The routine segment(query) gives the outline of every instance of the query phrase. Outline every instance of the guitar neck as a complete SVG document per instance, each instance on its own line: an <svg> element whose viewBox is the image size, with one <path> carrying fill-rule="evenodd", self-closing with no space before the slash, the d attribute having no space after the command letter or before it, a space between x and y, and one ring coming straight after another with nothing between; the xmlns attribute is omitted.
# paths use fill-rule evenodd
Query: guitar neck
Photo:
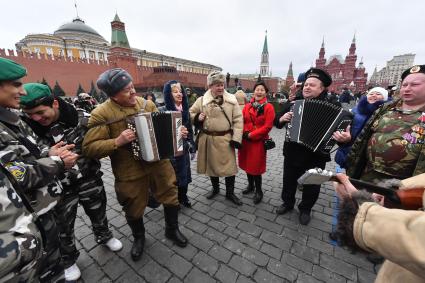
<svg viewBox="0 0 425 283"><path fill-rule="evenodd" d="M376 185L368 182L363 181L356 179L349 178L350 181L356 188L361 189L359 188L365 189L370 192L377 193L388 197L392 197L396 194L394 190ZM339 180L334 176L330 178L334 181L339 182Z"/></svg>

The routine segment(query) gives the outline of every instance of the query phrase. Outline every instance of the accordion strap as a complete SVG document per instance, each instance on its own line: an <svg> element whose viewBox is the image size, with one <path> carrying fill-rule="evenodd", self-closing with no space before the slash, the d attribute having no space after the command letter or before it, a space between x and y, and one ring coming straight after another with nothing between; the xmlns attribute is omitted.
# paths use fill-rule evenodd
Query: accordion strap
<svg viewBox="0 0 425 283"><path fill-rule="evenodd" d="M230 120L227 115L225 111L224 110L221 105L217 104L220 108L221 110L228 122L230 127L230 130L234 129L233 128L232 124L231 124Z"/></svg>
<svg viewBox="0 0 425 283"><path fill-rule="evenodd" d="M108 125L125 120L129 118L130 117L137 115L137 113L135 114L128 115L122 118L117 118L100 123L92 125L93 126L88 127L88 129L90 129L102 126ZM140 112L144 112L147 104L147 100L145 99L144 99L141 106Z"/></svg>

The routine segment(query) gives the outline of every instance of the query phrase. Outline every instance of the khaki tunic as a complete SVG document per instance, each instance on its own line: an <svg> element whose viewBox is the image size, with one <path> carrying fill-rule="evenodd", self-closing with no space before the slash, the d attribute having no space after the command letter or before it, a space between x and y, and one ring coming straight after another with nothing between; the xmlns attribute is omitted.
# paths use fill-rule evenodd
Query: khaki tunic
<svg viewBox="0 0 425 283"><path fill-rule="evenodd" d="M155 162L147 162L135 160L131 148L131 143L118 148L115 144L115 140L127 127L125 117L138 113L143 109L147 112L153 112L158 110L152 101L147 101L145 105L144 98L137 97L137 105L133 107L124 107L119 105L110 99L100 105L92 111L88 126L93 128L89 129L83 141L83 154L89 157L99 159L110 155L112 168L115 178L115 188L118 201L122 205L127 217L138 219L142 217L146 206L149 188L151 188L157 200L165 205L174 206L178 206L176 179L173 167L168 159L162 160ZM102 124L108 121L122 119L123 120L107 125L103 125L96 127L92 126Z"/></svg>
<svg viewBox="0 0 425 283"><path fill-rule="evenodd" d="M189 110L192 122L199 113L205 113L206 117L202 125L202 130L222 132L233 128L233 134L228 133L223 136L211 136L201 131L199 135L198 148L197 171L198 173L210 176L221 177L232 176L237 173L237 168L235 150L228 144L232 140L241 143L243 127L243 119L241 110L235 97L231 94L225 92L223 96L224 101L221 106L223 110L216 104L210 90L208 90L203 97L198 98L194 104ZM230 125L223 112L225 112L230 121Z"/></svg>
<svg viewBox="0 0 425 283"><path fill-rule="evenodd" d="M363 203L359 209L354 224L354 236L357 244L362 248L369 251L375 251L387 259L384 263L379 272L375 282L384 283L398 282L413 283L425 282L425 212L421 211L411 211L395 209L387 209L375 203Z"/></svg>

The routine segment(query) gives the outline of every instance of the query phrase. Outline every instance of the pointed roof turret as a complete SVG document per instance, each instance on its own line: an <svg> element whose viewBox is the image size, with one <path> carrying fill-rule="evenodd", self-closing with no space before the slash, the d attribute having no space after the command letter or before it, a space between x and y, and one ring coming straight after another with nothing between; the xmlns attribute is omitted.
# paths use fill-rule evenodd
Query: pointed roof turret
<svg viewBox="0 0 425 283"><path fill-rule="evenodd" d="M357 43L356 42L356 33L355 31L352 41L353 44Z"/></svg>
<svg viewBox="0 0 425 283"><path fill-rule="evenodd" d="M125 25L119 18L117 12L114 18L114 19L111 23L112 32L111 41L111 47L115 47L130 48L129 41L128 41L125 29Z"/></svg>
<svg viewBox="0 0 425 283"><path fill-rule="evenodd" d="M324 36L323 36L321 48L325 48L324 40Z"/></svg>
<svg viewBox="0 0 425 283"><path fill-rule="evenodd" d="M291 60L289 67L287 75L287 77L293 77L293 69L292 62Z"/></svg>
<svg viewBox="0 0 425 283"><path fill-rule="evenodd" d="M114 18L113 21L121 22L121 21L117 13L116 13Z"/></svg>
<svg viewBox="0 0 425 283"><path fill-rule="evenodd" d="M267 36L267 29L266 31L265 38L263 48L263 53L268 53L268 49Z"/></svg>

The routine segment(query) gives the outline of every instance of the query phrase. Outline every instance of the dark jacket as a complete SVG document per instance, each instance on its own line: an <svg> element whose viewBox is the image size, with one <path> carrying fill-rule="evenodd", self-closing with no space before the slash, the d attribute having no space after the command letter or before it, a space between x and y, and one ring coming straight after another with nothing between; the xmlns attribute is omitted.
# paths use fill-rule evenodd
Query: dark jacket
<svg viewBox="0 0 425 283"><path fill-rule="evenodd" d="M193 137L193 130L192 125L190 119L188 99L183 87L182 88L182 92L183 96L182 107L183 108L182 115L183 124L187 129L189 133L186 140L184 142L184 155L173 158L169 158L174 168L176 175L179 188L180 187L186 186L192 181L191 177L190 164L190 158L189 153L193 153L196 151L194 142ZM171 85L178 82L176 81L168 81L164 86L163 92L164 96L164 101L165 105L157 109L161 112L168 111L177 111L171 91Z"/></svg>
<svg viewBox="0 0 425 283"><path fill-rule="evenodd" d="M378 101L372 104L367 102L367 97L363 96L360 100L358 104L352 111L354 115L353 121L351 125L351 142L341 145L338 149L335 156L335 161L341 168L346 168L346 157L350 150L353 142L354 142L368 120L372 115L384 102L382 101Z"/></svg>
<svg viewBox="0 0 425 283"><path fill-rule="evenodd" d="M286 137L283 148L283 154L285 157L290 159L292 164L296 166L300 166L308 168L313 168L318 166L324 162L327 162L331 160L329 154L323 154L318 152L314 152L306 147L300 144L294 142L290 142ZM287 123L280 123L279 120L283 115L291 110L293 102L286 102L283 106L282 111L276 115L274 123L275 127L280 129L284 127ZM325 91L316 98L312 99L322 100L326 101L326 97L327 93Z"/></svg>

